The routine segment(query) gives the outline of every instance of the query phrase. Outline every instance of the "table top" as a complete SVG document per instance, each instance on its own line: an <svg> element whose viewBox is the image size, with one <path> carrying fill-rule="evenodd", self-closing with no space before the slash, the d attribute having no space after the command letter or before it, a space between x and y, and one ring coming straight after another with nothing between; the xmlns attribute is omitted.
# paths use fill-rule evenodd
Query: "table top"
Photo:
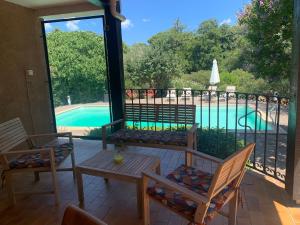
<svg viewBox="0 0 300 225"><path fill-rule="evenodd" d="M93 172L107 173L112 174L131 177L134 178L142 178L142 170L153 170L157 168L160 163L160 159L155 156L151 156L142 154L123 151L120 154L125 158L121 164L114 163L114 156L116 153L116 151L104 150L98 153L92 157L77 165L76 168L79 169L83 173L88 171L92 173Z"/></svg>

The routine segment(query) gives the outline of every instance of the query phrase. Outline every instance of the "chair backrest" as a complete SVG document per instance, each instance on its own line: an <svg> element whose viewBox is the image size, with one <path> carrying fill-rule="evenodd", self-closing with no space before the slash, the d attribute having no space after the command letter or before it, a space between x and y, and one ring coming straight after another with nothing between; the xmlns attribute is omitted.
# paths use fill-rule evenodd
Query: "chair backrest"
<svg viewBox="0 0 300 225"><path fill-rule="evenodd" d="M216 91L217 90L217 86L209 86L208 89L210 91Z"/></svg>
<svg viewBox="0 0 300 225"><path fill-rule="evenodd" d="M191 88L183 88L182 97L191 97L192 96L192 92Z"/></svg>
<svg viewBox="0 0 300 225"><path fill-rule="evenodd" d="M1 124L0 125L0 152L5 152L10 150L22 143L26 141L28 137L20 119L21 118L17 118L10 120Z"/></svg>
<svg viewBox="0 0 300 225"><path fill-rule="evenodd" d="M226 92L236 92L236 86L227 86L226 88Z"/></svg>
<svg viewBox="0 0 300 225"><path fill-rule="evenodd" d="M125 120L135 122L151 122L183 124L193 125L195 122L195 117L196 107L195 105L165 104L153 104L125 103Z"/></svg>
<svg viewBox="0 0 300 225"><path fill-rule="evenodd" d="M167 90L167 94L166 98L176 98L177 94L176 96L176 90L172 89L168 89L170 90Z"/></svg>
<svg viewBox="0 0 300 225"><path fill-rule="evenodd" d="M208 192L208 196L212 198L212 197L216 195L221 191L229 184L235 180L238 183L235 185L238 185L244 174L246 164L255 146L255 144L249 144L244 148L235 153L224 160L224 162L220 164L215 173L212 183Z"/></svg>
<svg viewBox="0 0 300 225"><path fill-rule="evenodd" d="M61 225L107 225L107 224L93 216L81 209L75 206L71 205L69 205L66 209L64 213L63 219Z"/></svg>

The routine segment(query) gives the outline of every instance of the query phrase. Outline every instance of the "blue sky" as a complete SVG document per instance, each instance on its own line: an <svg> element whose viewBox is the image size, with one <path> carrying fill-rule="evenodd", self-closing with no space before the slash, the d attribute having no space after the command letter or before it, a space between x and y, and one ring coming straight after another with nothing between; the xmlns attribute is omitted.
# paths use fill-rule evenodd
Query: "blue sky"
<svg viewBox="0 0 300 225"><path fill-rule="evenodd" d="M122 9L122 13L127 19L122 25L123 41L130 45L138 42L142 42L146 43L151 36L161 31L167 30L173 25L174 21L178 18L186 25L188 30L195 30L202 21L214 18L220 23L227 23L232 25L236 23L237 19L236 15L250 0L166 0L122 0L121 3ZM89 20L81 20L48 24L46 27L47 32L49 32L56 28L66 31L86 30L95 32L99 34L103 32L102 19L91 19Z"/></svg>

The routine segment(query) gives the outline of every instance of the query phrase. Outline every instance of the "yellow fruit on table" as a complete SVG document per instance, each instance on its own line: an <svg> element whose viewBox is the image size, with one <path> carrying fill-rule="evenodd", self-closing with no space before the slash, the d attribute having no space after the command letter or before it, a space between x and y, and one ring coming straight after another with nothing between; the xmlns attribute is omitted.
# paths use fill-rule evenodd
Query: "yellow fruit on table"
<svg viewBox="0 0 300 225"><path fill-rule="evenodd" d="M121 164L123 162L124 158L122 155L118 154L117 153L114 157L114 162L117 164Z"/></svg>

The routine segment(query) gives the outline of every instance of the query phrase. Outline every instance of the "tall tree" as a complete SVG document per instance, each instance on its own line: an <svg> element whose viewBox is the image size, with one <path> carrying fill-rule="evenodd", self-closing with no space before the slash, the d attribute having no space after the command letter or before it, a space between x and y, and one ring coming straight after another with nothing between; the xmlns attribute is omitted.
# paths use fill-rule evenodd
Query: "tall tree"
<svg viewBox="0 0 300 225"><path fill-rule="evenodd" d="M158 51L166 53L174 56L174 57L179 59L178 62L177 62L184 72L188 72L189 63L187 60L187 55L189 54L188 50L188 46L191 41L192 41L193 35L191 32L186 32L185 30L186 26L178 19L176 19L173 26L169 30L162 32L158 33L151 37L148 41L150 46L157 50Z"/></svg>
<svg viewBox="0 0 300 225"><path fill-rule="evenodd" d="M47 35L47 39L49 54L49 59L53 88L55 106L67 104L67 96L71 96L72 103L85 103L99 101L103 95L106 89L106 65L105 58L103 37L91 32L63 32L59 30L55 30Z"/></svg>
<svg viewBox="0 0 300 225"><path fill-rule="evenodd" d="M246 36L250 43L252 50L250 53L250 59L253 66L253 70L256 76L265 78L271 81L275 81L288 78L290 70L291 60L292 21L293 1L289 0L252 0L251 4L247 5L243 11L239 14L239 22L246 27L247 32Z"/></svg>
<svg viewBox="0 0 300 225"><path fill-rule="evenodd" d="M138 44L131 47L130 54L125 55L125 74L128 80L127 80L126 84L130 84L134 87L149 88L169 88L171 84L172 79L178 76L182 72L179 61L180 61L178 57L153 46L147 46L142 44Z"/></svg>
<svg viewBox="0 0 300 225"><path fill-rule="evenodd" d="M190 66L190 72L195 72L201 70L207 70L211 69L213 59L216 58L221 66L221 69L224 63L225 68L231 70L239 68L240 64L236 62L236 57L230 63L230 65L228 65L229 60L228 57L233 55L240 56L243 44L243 30L238 26L232 26L225 24L221 25L220 26L216 20L208 20L201 23L189 45L189 50L190 54L187 55Z"/></svg>

